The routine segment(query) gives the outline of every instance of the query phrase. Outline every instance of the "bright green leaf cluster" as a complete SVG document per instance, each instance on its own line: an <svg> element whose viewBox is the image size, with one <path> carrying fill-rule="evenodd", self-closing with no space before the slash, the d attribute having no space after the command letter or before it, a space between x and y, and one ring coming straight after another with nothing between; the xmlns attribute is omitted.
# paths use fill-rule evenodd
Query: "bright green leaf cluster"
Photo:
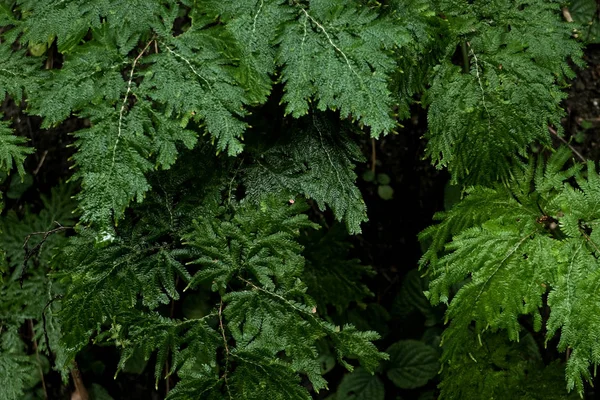
<svg viewBox="0 0 600 400"><path fill-rule="evenodd" d="M506 331L510 340L519 340L524 330L520 322L522 316L530 316L535 332L546 328L548 341L560 332L559 351L571 350L566 367L568 387L583 392L583 381L591 378L588 366L600 363L596 331L600 328L598 301L594 288L597 283L600 266L597 261L599 240L596 228L599 223L600 179L591 161L584 173L578 164L563 170L571 152L563 148L551 156L546 162L541 158L513 171L513 179L506 185L498 184L491 188L477 187L470 189L466 197L447 212L436 215L440 222L421 233L421 240L432 243L420 262L423 267L427 266L431 281L428 295L432 303L449 303L447 314L450 324L444 334L444 361L451 363L464 355L464 343L473 334L481 336L489 332ZM548 320L540 313L546 295L550 313Z"/></svg>

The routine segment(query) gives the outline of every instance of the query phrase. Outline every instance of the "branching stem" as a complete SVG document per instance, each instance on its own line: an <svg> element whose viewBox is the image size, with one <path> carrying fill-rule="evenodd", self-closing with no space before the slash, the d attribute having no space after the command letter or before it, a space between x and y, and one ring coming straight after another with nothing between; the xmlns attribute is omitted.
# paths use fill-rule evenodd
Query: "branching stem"
<svg viewBox="0 0 600 400"><path fill-rule="evenodd" d="M481 76L479 72L479 66L478 59L471 46L469 42L466 42L472 56L475 64L475 68L476 76L481 91L482 99L482 103L485 110L488 116L488 131L491 131L491 114L487 106L485 95L485 91L482 82Z"/></svg>
<svg viewBox="0 0 600 400"><path fill-rule="evenodd" d="M226 353L225 358L225 370L222 376L223 381L224 379L226 389L228 393L229 398L232 399L232 397L228 382L229 363L230 353L225 332L222 315L223 306L223 302L221 298L218 314L219 320L219 326L221 334L223 339L224 347Z"/></svg>
<svg viewBox="0 0 600 400"><path fill-rule="evenodd" d="M141 52L137 56L133 61L127 86L126 94L125 95L119 112L119 116L117 134L117 138L113 147L111 167L110 171L114 171L113 170L115 164L116 156L116 151L122 135L122 129L124 114L126 107L129 95L131 91L134 74L137 63L142 56L146 51L155 38L153 37L145 46Z"/></svg>
<svg viewBox="0 0 600 400"><path fill-rule="evenodd" d="M34 255L38 254L41 249L43 245L47 240L50 235L69 229L73 229L72 227L68 227L62 226L59 222L55 221L53 222L59 227L46 231L34 232L27 235L24 242L23 247L25 253L20 276L19 280L21 288L23 287L24 278L27 270L27 263ZM43 235L43 236L39 243L34 246L30 251L28 247L29 240L35 235Z"/></svg>
<svg viewBox="0 0 600 400"><path fill-rule="evenodd" d="M252 30L253 34L254 34L256 30L256 26L258 17L261 12L264 5L264 0L260 0L260 4L256 14L255 15L253 19L253 28Z"/></svg>
<svg viewBox="0 0 600 400"><path fill-rule="evenodd" d="M206 83L210 90L213 91L212 87L210 83L207 79L197 72L197 71L192 64L190 60L186 58L182 55L176 52L170 48L170 47L165 44L163 44L167 51L176 57L184 61L188 66L193 73L199 78Z"/></svg>
<svg viewBox="0 0 600 400"><path fill-rule="evenodd" d="M561 136L558 133L555 129L549 126L548 125L548 129L550 133L551 133L566 145L570 148L570 149L581 161L586 162L587 162L586 158L580 153L566 140Z"/></svg>

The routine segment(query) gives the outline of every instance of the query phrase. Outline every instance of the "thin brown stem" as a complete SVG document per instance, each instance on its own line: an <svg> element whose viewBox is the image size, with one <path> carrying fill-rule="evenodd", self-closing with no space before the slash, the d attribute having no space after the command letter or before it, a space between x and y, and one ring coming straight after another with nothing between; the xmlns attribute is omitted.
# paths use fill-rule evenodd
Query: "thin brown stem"
<svg viewBox="0 0 600 400"><path fill-rule="evenodd" d="M562 9L562 13L565 20L570 23L574 22L574 21L570 12L568 8L567 7L563 7Z"/></svg>
<svg viewBox="0 0 600 400"><path fill-rule="evenodd" d="M599 255L600 253L600 249L598 246L586 232L581 228L579 228L580 233L583 235L586 240L595 250Z"/></svg>
<svg viewBox="0 0 600 400"><path fill-rule="evenodd" d="M376 171L376 163L377 159L376 152L376 142L374 138L372 138L371 141L371 171L372 171L374 175Z"/></svg>
<svg viewBox="0 0 600 400"><path fill-rule="evenodd" d="M27 268L27 264L30 258L39 253L41 248L51 234L57 233L64 230L72 229L72 227L66 227L62 225L56 221L54 221L58 226L58 227L48 231L34 232L26 236L24 242L23 247L25 254L20 277L19 280L22 289L24 279L26 272ZM35 235L43 235L43 236L39 243L34 246L30 251L28 247L29 240Z"/></svg>
<svg viewBox="0 0 600 400"><path fill-rule="evenodd" d="M85 386L82 379L81 374L78 368L76 361L73 361L72 364L71 374L75 388L75 392L78 396L77 398L80 400L89 400L89 395Z"/></svg>
<svg viewBox="0 0 600 400"><path fill-rule="evenodd" d="M585 162L587 161L585 157L580 153L567 141L561 136L558 133L555 129L549 126L548 129L552 134L569 147L574 154L582 161Z"/></svg>
<svg viewBox="0 0 600 400"><path fill-rule="evenodd" d="M169 368L169 363L168 354L165 363L165 371L166 375L165 384L165 398L167 397L170 390L170 383Z"/></svg>
<svg viewBox="0 0 600 400"><path fill-rule="evenodd" d="M45 150L36 168L33 172L34 177L36 175L37 175L47 156L48 152L48 150Z"/></svg>

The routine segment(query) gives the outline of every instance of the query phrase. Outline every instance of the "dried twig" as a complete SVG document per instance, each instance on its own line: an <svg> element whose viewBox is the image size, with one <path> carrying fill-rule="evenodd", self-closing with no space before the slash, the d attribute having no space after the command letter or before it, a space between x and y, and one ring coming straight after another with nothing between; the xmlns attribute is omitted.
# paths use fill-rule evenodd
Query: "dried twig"
<svg viewBox="0 0 600 400"><path fill-rule="evenodd" d="M553 128L549 126L548 128L551 133L569 147L574 154L579 157L581 161L585 162L587 161L585 157L574 148L571 144L558 134L558 132Z"/></svg>
<svg viewBox="0 0 600 400"><path fill-rule="evenodd" d="M55 221L54 222L58 227L54 229L48 231L34 232L26 236L23 246L25 254L19 281L22 289L24 279L26 272L27 268L27 264L30 258L39 253L41 248L51 234L57 233L65 230L72 229L72 227L68 227L62 226L59 222ZM29 251L28 246L29 240L35 235L43 235L41 241L37 244Z"/></svg>
<svg viewBox="0 0 600 400"><path fill-rule="evenodd" d="M48 153L48 150L45 150L43 153L41 158L37 166L33 172L33 174L34 176L38 174L39 171L45 160Z"/></svg>
<svg viewBox="0 0 600 400"><path fill-rule="evenodd" d="M562 11L563 16L567 22L571 23L574 21L568 8L563 6Z"/></svg>
<svg viewBox="0 0 600 400"><path fill-rule="evenodd" d="M46 324L46 318L45 313L47 308L56 300L62 298L62 297L63 296L59 295L50 300L45 306L42 312L42 316L43 328L46 345L47 350L49 355L53 354L50 344L49 336L47 331Z"/></svg>

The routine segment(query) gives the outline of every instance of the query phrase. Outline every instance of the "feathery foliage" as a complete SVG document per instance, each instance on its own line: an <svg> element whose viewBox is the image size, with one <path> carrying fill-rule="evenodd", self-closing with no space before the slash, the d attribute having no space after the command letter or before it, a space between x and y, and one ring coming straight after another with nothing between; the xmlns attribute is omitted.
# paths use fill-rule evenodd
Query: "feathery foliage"
<svg viewBox="0 0 600 400"><path fill-rule="evenodd" d="M447 167L455 184L487 184L469 187L466 198L438 218L442 222L424 231L420 238L430 244L421 265L429 265L429 300L449 304L445 334L443 396L495 396L501 385L527 386L528 370L543 367L539 358L506 343L503 334L510 339L529 338L522 321L531 319L534 330L546 329L547 340L560 335L558 349L569 353L565 371L569 388L582 392L591 366L598 364L597 177L593 164L563 169L570 154L561 149L546 162L541 159L523 166L532 145L549 143L548 124L559 129L561 90L573 73L567 63L581 64L580 44L572 38L572 25L561 21L559 2L553 0L8 0L0 4L0 93L42 120L42 128L70 129L74 149L69 185L60 185L50 197L31 201L32 191L12 198L11 209L0 217L3 279L0 289L0 375L9 377L12 385L0 388L0 398L15 399L37 384L38 357L46 359L67 378L73 360L92 343L113 346L120 352L118 370L126 370L130 359L152 360L156 387L164 381L170 399L306 399L328 387L324 357L350 371L344 378L336 396L382 398L383 370L397 387L412 388L428 382L437 368L436 352L427 342L397 342L388 348L390 363L375 344L380 334L350 325L348 307L363 306L371 291L362 280L373 273L370 268L351 258L343 227L351 234L360 233L367 211L353 170L365 160L358 143L394 132L416 101L428 107L427 155L437 167ZM34 168L24 161L35 150L10 130L18 120L0 122L0 170L7 173L15 167L21 179L36 175L44 162L45 153L32 176L24 172ZM395 305L424 312L430 326L438 317L423 303L422 283L413 272ZM332 227L311 220L316 215L329 219L328 209L339 223ZM480 387L471 380L486 370L494 377ZM18 331L31 329L34 347L25 342ZM554 377L563 365L547 366L542 374ZM503 343L497 351L485 350L483 344ZM469 360L486 360L480 371Z"/></svg>
<svg viewBox="0 0 600 400"><path fill-rule="evenodd" d="M432 243L420 262L422 266L427 266L431 279L428 295L432 303L449 303L447 314L450 324L444 334L444 361L451 363L464 355L465 342L473 335L482 336L487 332L505 330L510 340L518 340L525 330L519 320L526 315L531 316L535 332L545 328L547 341L560 332L559 351L571 350L566 367L568 387L583 392L583 380L590 380L589 365L598 365L596 333L598 329L596 298L598 238L595 228L598 223L598 186L600 180L592 162L588 163L585 173L578 164L563 169L570 157L570 150L563 148L551 156L546 163L542 158L516 169L510 182L505 185L498 184L491 188L473 187L463 200L446 213L439 213L436 218L442 222L421 233L421 239ZM550 314L546 318L541 312L546 294Z"/></svg>
<svg viewBox="0 0 600 400"><path fill-rule="evenodd" d="M359 233L361 223L366 221L366 207L359 190L355 185L356 175L353 170L355 162L363 161L363 157L358 147L341 127L336 127L321 115L314 115L309 119L300 120L297 126L291 128L288 136L276 140L270 147L256 150L255 161L245 171L246 178L244 183L248 189L246 194L251 198L257 198L263 193L286 193L292 196L299 193L316 201L322 211L328 205L340 221L345 221L349 233Z"/></svg>
<svg viewBox="0 0 600 400"><path fill-rule="evenodd" d="M0 171L10 171L14 165L22 178L25 173L23 163L27 155L32 153L33 149L23 146L26 141L25 138L19 137L13 134L12 130L5 121L0 121Z"/></svg>
<svg viewBox="0 0 600 400"><path fill-rule="evenodd" d="M370 341L379 338L375 332L361 332L350 326L335 326L320 317L314 300L306 294L306 287L301 281L304 268L303 247L297 242L301 231L316 227L302 212L307 208L301 197L290 203L287 197L267 196L256 202L226 200L222 203L219 193L226 192L228 177L208 179L194 183L196 176L177 168L154 177L165 193L154 195L132 211L137 215L125 219L111 239L98 242L99 233L87 228L74 237L57 262L66 264L60 274L61 280L68 288L62 301L63 339L71 358L93 338L123 347L120 368L138 351L147 358L156 351L155 375L157 380L176 373L180 381L170 394L171 398L188 398L199 391L210 397L254 398L265 390L276 398L309 398L305 389L298 385L300 374L308 376L315 391L326 387L326 382L321 376L317 341L328 340L335 349L339 362L351 369L346 357L358 358L368 370L374 370L383 356ZM160 306L179 300L183 289L186 294L208 290L212 288L210 311L200 317L180 320L165 314ZM184 186L192 188L193 195L180 197ZM195 152L210 160L210 154Z"/></svg>
<svg viewBox="0 0 600 400"><path fill-rule="evenodd" d="M3 276L0 285L0 344L0 371L8 384L0 392L0 398L7 399L20 398L24 389L34 388L42 378L43 370L48 363L46 355L50 356L51 349L59 362L65 363L65 353L59 343L61 336L60 322L52 314L60 307L52 300L61 293L61 288L53 283L46 275L51 258L58 252L65 243L64 232L61 228L73 223L74 217L73 212L75 205L71 198L74 186L63 184L53 189L50 196L42 196L41 200L43 207L36 215L27 209L21 217L13 211L0 218L0 242L6 251L9 275ZM35 354L29 354L28 345L17 333L20 329L29 329L35 348ZM66 377L68 369L59 367L59 371ZM58 229L52 234L44 234L54 229ZM28 243L24 252L24 242Z"/></svg>
<svg viewBox="0 0 600 400"><path fill-rule="evenodd" d="M445 13L451 36L446 51L446 58L436 68L431 87L427 92L425 101L429 106L428 120L429 124L427 153L438 167L448 167L455 181L482 182L508 177L511 160L517 155L526 156L529 144L536 142L548 143L547 125L552 125L561 130L560 119L563 114L558 103L566 96L559 90L565 79L575 76L565 61L570 60L581 65L581 52L578 45L570 39L572 27L560 20L559 5L552 1L513 1L469 2L450 0L436 1L438 8ZM462 60L458 66L450 61L458 46L462 48Z"/></svg>

